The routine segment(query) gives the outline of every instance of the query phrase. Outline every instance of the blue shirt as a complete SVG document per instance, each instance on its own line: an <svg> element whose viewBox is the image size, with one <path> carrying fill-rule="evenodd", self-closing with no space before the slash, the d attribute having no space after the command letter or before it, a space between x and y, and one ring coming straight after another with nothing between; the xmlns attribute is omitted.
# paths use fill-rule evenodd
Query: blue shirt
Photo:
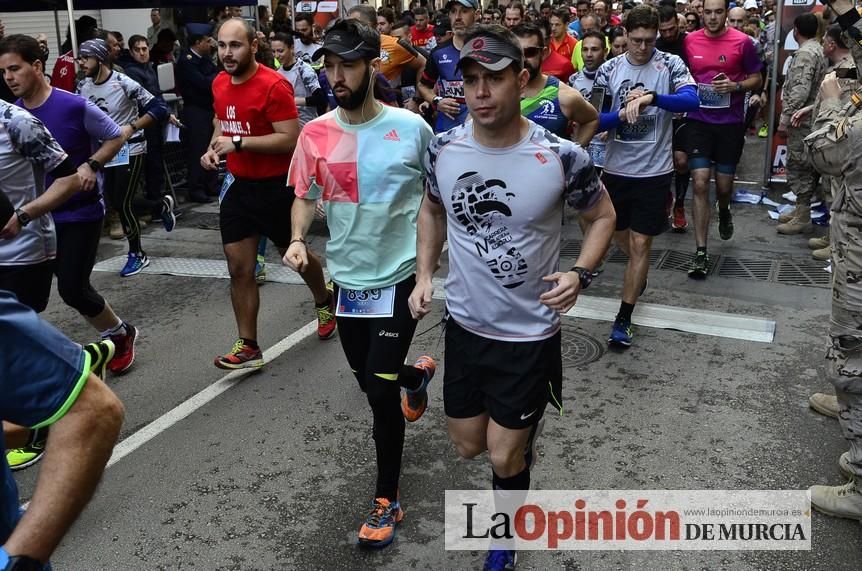
<svg viewBox="0 0 862 571"><path fill-rule="evenodd" d="M38 317L35 312L18 302L12 293L0 289L0 396L0 419L28 427L38 427L50 425L60 419L74 402L89 376L89 358L79 345L72 342L52 326ZM16 484L4 456L0 470L0 543L4 545L19 519L19 498ZM0 445L6 445L0 432Z"/></svg>
<svg viewBox="0 0 862 571"><path fill-rule="evenodd" d="M444 132L465 122L468 112L464 96L463 81L461 71L456 67L460 59L460 53L451 40L438 46L430 53L420 80L422 84L429 88L437 87L437 96L455 99L459 104L460 110L454 119L438 111L435 127L435 133Z"/></svg>

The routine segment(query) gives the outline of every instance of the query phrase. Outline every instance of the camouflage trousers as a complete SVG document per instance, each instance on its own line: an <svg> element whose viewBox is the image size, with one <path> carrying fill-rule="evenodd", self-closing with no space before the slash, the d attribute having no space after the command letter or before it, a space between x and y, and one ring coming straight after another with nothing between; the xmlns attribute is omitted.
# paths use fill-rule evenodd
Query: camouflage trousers
<svg viewBox="0 0 862 571"><path fill-rule="evenodd" d="M857 217L838 212L833 214L830 239L833 253L833 294L830 325L830 345L827 351L827 374L836 391L839 411L839 421L843 435L849 444L850 466L857 475L862 477L862 234L859 227L848 226L848 220L859 221Z"/></svg>
<svg viewBox="0 0 862 571"><path fill-rule="evenodd" d="M797 205L810 206L817 185L818 175L809 161L803 142L804 138L810 133L810 129L801 127L797 128L790 127L788 131L787 143L788 151L786 165L786 176L788 188L797 196Z"/></svg>

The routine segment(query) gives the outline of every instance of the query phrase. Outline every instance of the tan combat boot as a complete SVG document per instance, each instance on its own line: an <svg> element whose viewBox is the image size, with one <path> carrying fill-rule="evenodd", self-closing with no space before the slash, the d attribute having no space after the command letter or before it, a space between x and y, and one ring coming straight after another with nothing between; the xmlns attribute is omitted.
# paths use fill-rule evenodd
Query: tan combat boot
<svg viewBox="0 0 862 571"><path fill-rule="evenodd" d="M856 477L845 484L840 486L826 486L818 485L810 487L808 491L812 506L820 512L831 516L851 519L862 521L862 491L858 487Z"/></svg>
<svg viewBox="0 0 862 571"><path fill-rule="evenodd" d="M790 221L777 226L776 229L779 234L786 235L794 235L813 232L814 228L811 222L810 211L810 207L797 206L796 213Z"/></svg>
<svg viewBox="0 0 862 571"><path fill-rule="evenodd" d="M799 207L795 207L795 208L784 213L779 215L778 219L777 219L780 224L788 223L795 216L797 211Z"/></svg>
<svg viewBox="0 0 862 571"><path fill-rule="evenodd" d="M812 257L817 260L824 261L829 261L831 258L831 249L828 245L827 247L820 249L812 251Z"/></svg>
<svg viewBox="0 0 862 571"><path fill-rule="evenodd" d="M828 234L824 236L809 239L808 243L808 247L813 250L819 250L824 248L828 248L830 245L829 235Z"/></svg>
<svg viewBox="0 0 862 571"><path fill-rule="evenodd" d="M815 393L809 397L809 404L812 409L825 416L837 419L838 417L838 405L836 396L822 393Z"/></svg>
<svg viewBox="0 0 862 571"><path fill-rule="evenodd" d="M125 235L121 224L119 218L119 216L116 211L110 210L108 214L109 234L110 238L114 240L118 240L123 239Z"/></svg>

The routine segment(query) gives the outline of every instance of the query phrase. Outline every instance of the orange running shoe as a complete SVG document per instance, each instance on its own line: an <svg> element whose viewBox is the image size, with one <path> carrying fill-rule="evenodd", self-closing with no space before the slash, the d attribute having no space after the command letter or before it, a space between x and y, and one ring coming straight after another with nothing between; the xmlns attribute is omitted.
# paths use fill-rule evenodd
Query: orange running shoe
<svg viewBox="0 0 862 571"><path fill-rule="evenodd" d="M401 406L403 415L408 422L416 422L424 413L427 407L427 387L436 370L436 364L433 358L427 355L421 357L415 362L413 366L424 371L423 381L421 385L418 389L412 390L405 389L402 395Z"/></svg>
<svg viewBox="0 0 862 571"><path fill-rule="evenodd" d="M380 548L389 545L395 538L397 524L403 519L404 514L398 501L391 501L385 498L375 498L372 505L372 509L364 523L359 530L358 539L359 544L366 547Z"/></svg>

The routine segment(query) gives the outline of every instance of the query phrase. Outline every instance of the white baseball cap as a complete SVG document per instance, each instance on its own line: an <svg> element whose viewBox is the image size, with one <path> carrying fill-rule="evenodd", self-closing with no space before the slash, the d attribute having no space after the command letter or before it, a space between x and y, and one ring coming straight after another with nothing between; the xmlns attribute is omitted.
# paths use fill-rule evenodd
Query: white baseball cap
<svg viewBox="0 0 862 571"><path fill-rule="evenodd" d="M745 10L756 9L760 8L759 7L757 1L758 0L745 0L744 6L743 6Z"/></svg>

